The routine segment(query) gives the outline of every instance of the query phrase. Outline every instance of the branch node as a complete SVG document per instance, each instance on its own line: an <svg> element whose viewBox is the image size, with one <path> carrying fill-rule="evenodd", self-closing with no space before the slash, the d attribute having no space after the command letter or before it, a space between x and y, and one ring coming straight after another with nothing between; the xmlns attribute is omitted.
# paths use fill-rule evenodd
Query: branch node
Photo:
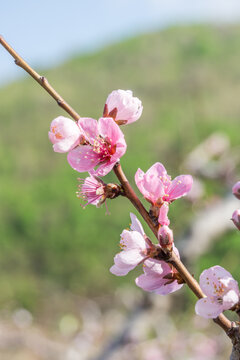
<svg viewBox="0 0 240 360"><path fill-rule="evenodd" d="M63 102L63 100L61 99L57 99L57 104L60 106L62 106Z"/></svg>
<svg viewBox="0 0 240 360"><path fill-rule="evenodd" d="M17 66L21 66L21 64L20 60L16 59L15 58L14 62Z"/></svg>
<svg viewBox="0 0 240 360"><path fill-rule="evenodd" d="M40 76L40 81L43 85L47 83L47 80L45 76Z"/></svg>

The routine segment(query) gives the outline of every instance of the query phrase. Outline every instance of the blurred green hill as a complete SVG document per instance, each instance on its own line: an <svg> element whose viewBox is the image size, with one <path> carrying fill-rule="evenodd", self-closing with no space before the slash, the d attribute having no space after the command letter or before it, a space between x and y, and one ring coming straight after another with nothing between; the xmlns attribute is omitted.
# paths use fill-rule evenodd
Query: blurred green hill
<svg viewBox="0 0 240 360"><path fill-rule="evenodd" d="M1 171L0 202L0 306L7 303L11 306L20 305L32 309L38 305L43 296L58 288L63 288L76 293L95 295L111 291L125 281L130 283L136 274L131 274L125 279L115 277L107 271L113 262L113 256L118 250L119 235L123 228L129 227L129 212L134 210L123 197L107 204L111 215L105 215L105 205L100 210L90 205L84 211L75 195L79 174L71 169L64 154L53 153L47 134L51 120L61 114L66 115L40 86L30 78L26 79L0 89L0 167ZM186 155L212 132L219 131L228 135L233 146L239 144L240 106L240 26L211 27L207 26L173 28L157 33L140 36L106 48L94 54L78 56L59 67L44 72L51 84L81 115L96 118L101 116L106 97L114 89L132 89L135 95L142 100L144 108L143 115L139 121L129 126L122 127L128 144L128 151L121 162L131 182L138 167L146 170L156 161L162 162L173 177L180 173L179 167ZM191 206L183 200L173 204L170 214L175 235L183 233L193 214ZM114 176L109 174L108 179L114 181ZM227 189L215 189L221 193Z"/></svg>

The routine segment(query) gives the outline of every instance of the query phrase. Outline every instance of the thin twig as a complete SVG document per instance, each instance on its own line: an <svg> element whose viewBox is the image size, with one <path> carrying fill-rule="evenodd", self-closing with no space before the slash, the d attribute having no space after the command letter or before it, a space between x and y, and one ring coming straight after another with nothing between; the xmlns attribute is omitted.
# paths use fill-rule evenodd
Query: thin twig
<svg viewBox="0 0 240 360"><path fill-rule="evenodd" d="M12 56L15 60L15 64L22 68L27 72L56 100L57 104L67 112L73 119L77 121L80 117L80 116L55 90L48 82L48 81L45 77L40 75L27 64L16 52L4 39L0 34L0 43Z"/></svg>
<svg viewBox="0 0 240 360"><path fill-rule="evenodd" d="M54 89L48 82L45 77L41 76L26 63L5 40L1 35L0 37L0 42L7 51L12 55L15 60L16 64L21 67L33 77L53 98L57 101L58 105L62 107L74 120L78 120L81 116L71 108L64 100ZM114 168L114 171L120 182L125 192L126 197L129 199L141 215L157 238L157 228L150 217L147 211L135 193L128 181L121 167L120 163L117 163ZM199 298L205 297L198 283L189 272L179 258L173 253L171 259L170 257L169 262L174 266L190 288L195 294ZM229 332L232 327L231 322L221 313L218 318L214 319L214 320L227 334L229 337Z"/></svg>

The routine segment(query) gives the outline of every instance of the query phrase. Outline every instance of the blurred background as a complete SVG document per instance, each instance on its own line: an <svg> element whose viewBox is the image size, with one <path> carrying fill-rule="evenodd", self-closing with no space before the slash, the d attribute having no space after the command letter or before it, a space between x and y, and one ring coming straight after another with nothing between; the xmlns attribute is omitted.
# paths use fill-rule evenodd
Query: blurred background
<svg viewBox="0 0 240 360"><path fill-rule="evenodd" d="M1 19L0 32L13 47L54 86L57 91L83 116L97 118L101 116L106 97L114 89L130 89L143 101L144 111L140 120L129 126L122 127L128 144L128 151L121 161L123 167L132 184L136 189L133 179L138 166L145 171L156 161L162 162L173 178L181 173L194 175L194 187L188 198L173 203L170 210L171 223L181 255L197 279L204 268L218 264L225 267L239 281L239 234L230 221L232 212L240 205L231 194L232 185L239 179L240 170L239 145L240 105L239 101L240 85L240 1L203 0L197 3L187 0L136 0L116 2L91 0L87 2L70 0L66 3L44 0L39 3L23 0L19 2L4 2L1 6ZM141 272L140 268L120 279L109 272L115 254L119 249L119 233L130 225L129 211L136 212L124 197L108 202L109 216L103 204L101 210L89 205L84 211L76 195L78 174L68 165L65 155L54 153L47 134L51 120L64 113L41 87L14 64L9 54L0 47L0 173L0 356L2 360L124 360L130 357L134 360L197 359L216 360L226 359L230 351L230 343L221 330L208 321L194 315L195 298L186 287L175 294L165 297L145 293L136 287L134 279ZM116 181L111 173L106 180ZM152 235L145 226L146 234Z"/></svg>

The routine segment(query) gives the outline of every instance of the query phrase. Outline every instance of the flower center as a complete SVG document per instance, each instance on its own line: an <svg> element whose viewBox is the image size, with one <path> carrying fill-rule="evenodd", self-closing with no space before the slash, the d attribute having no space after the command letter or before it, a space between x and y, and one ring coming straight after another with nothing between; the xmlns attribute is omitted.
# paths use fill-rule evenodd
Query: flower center
<svg viewBox="0 0 240 360"><path fill-rule="evenodd" d="M116 152L116 145L113 145L111 139L105 138L106 139L102 138L99 134L94 141L93 146L93 151L97 154L99 155L100 161L100 162L104 162L110 160L111 156Z"/></svg>

